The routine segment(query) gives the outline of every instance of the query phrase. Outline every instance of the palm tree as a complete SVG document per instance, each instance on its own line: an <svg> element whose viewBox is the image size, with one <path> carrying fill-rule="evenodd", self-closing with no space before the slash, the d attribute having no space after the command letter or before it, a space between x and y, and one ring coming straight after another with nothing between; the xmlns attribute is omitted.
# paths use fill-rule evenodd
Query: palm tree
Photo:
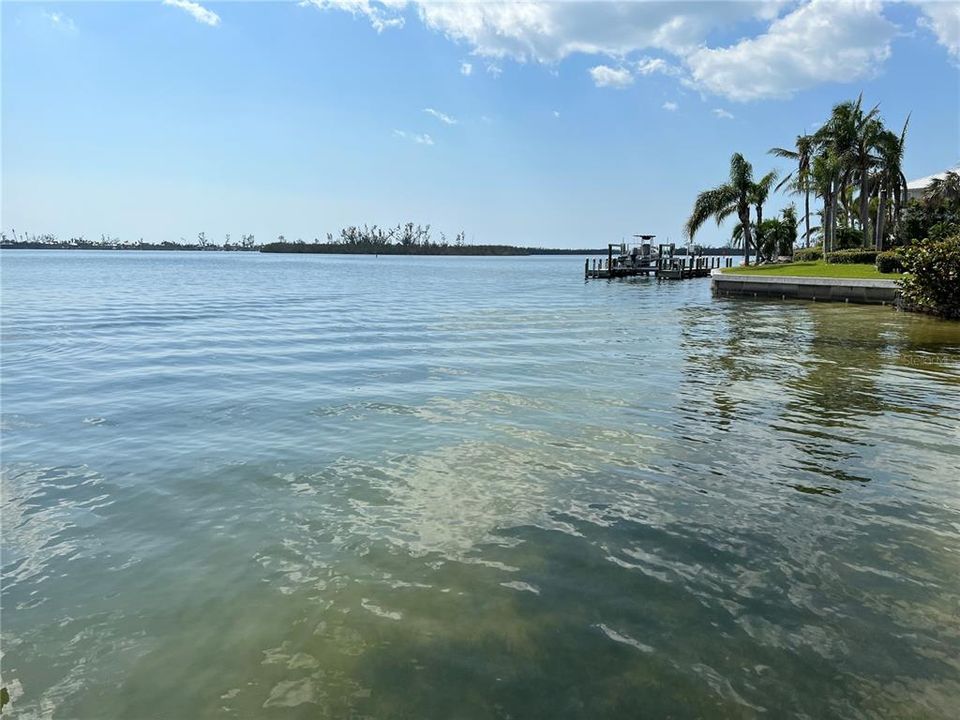
<svg viewBox="0 0 960 720"><path fill-rule="evenodd" d="M779 249L781 255L792 255L797 238L797 227L799 222L796 216L796 207L792 204L781 210L782 219L782 223L784 227L784 241Z"/></svg>
<svg viewBox="0 0 960 720"><path fill-rule="evenodd" d="M859 219L865 242L871 238L870 229L869 199L871 194L870 182L872 169L878 165L880 161L875 152L884 129L883 125L878 116L878 106L874 107L869 113L864 114L860 108L861 97L857 100L856 131L856 140L851 158L855 173L859 181Z"/></svg>
<svg viewBox="0 0 960 720"><path fill-rule="evenodd" d="M825 253L832 244L837 222L837 203L848 199L848 189L855 175L855 170L858 160L858 146L861 122L863 117L861 106L862 96L855 102L848 101L835 105L827 122L813 135L821 157L820 180L828 182L829 187L820 187L827 193L824 197L826 202L828 195L832 206L824 209L827 220L825 238ZM845 201L843 209L850 211Z"/></svg>
<svg viewBox="0 0 960 720"><path fill-rule="evenodd" d="M828 148L814 156L811 168L812 185L815 191L823 200L821 231L823 239L823 253L832 251L836 225L836 213L841 184L842 168L839 160L831 150Z"/></svg>
<svg viewBox="0 0 960 720"><path fill-rule="evenodd" d="M813 154L816 146L815 139L812 135L797 135L795 142L795 150L777 147L771 148L768 152L778 157L794 160L797 164L797 169L786 176L776 188L777 191L791 182L798 192L804 194L805 243L808 248L811 234L810 219L811 168Z"/></svg>
<svg viewBox="0 0 960 720"><path fill-rule="evenodd" d="M885 135L886 131L880 118L877 105L868 111L863 111L861 94L855 102L845 102L834 106L830 119L813 137L819 153L831 153L837 162L832 185L836 198L842 202L850 220L856 215L866 243L877 237L871 230L870 198L877 194L876 182L891 168L884 168L883 146L890 140ZM838 215L834 212L824 213L830 217L830 226L826 229L825 237L833 237ZM855 185L860 191L855 200L847 191ZM877 241L882 243L882 236Z"/></svg>
<svg viewBox="0 0 960 720"><path fill-rule="evenodd" d="M745 265L749 265L752 240L750 221L750 205L754 190L752 166L739 152L731 156L728 182L699 194L691 214L684 227L685 236L692 240L696 233L711 216L715 218L718 225L731 215L736 214L743 228L745 261Z"/></svg>
<svg viewBox="0 0 960 720"><path fill-rule="evenodd" d="M927 187L924 192L924 199L928 202L936 204L947 204L960 201L960 174L955 171L948 171L943 178L934 178Z"/></svg>
<svg viewBox="0 0 960 720"><path fill-rule="evenodd" d="M893 197L893 227L898 224L907 190L905 177L902 171L902 165L907 127L910 119L909 115L899 136L888 130L884 130L879 136L877 146L880 163L876 181L878 187L877 218L875 229L875 248L882 251L886 235L887 208L891 192Z"/></svg>
<svg viewBox="0 0 960 720"><path fill-rule="evenodd" d="M754 184L751 194L751 201L754 205L756 209L757 221L757 237L756 242L758 263L761 259L761 253L764 246L763 241L763 206L766 202L773 185L777 178L777 171L771 171L765 175L759 181Z"/></svg>

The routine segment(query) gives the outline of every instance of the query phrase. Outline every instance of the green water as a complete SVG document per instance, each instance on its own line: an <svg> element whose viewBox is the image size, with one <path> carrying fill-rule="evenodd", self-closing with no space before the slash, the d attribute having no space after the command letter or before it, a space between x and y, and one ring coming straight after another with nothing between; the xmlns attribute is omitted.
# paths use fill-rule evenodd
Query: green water
<svg viewBox="0 0 960 720"><path fill-rule="evenodd" d="M56 718L954 718L960 703L960 325L875 307L714 299L707 281L582 281L582 258L295 257L242 254L3 251L2 264L3 684L11 690L10 718Z"/></svg>

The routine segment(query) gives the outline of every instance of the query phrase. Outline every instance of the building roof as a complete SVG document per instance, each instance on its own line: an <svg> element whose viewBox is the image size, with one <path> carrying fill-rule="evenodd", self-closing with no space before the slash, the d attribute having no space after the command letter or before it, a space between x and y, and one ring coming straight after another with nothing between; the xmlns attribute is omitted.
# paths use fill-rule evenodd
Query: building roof
<svg viewBox="0 0 960 720"><path fill-rule="evenodd" d="M908 190L921 190L925 188L935 179L944 179L948 172L960 172L960 164L958 164L947 170L934 174L913 180L908 181L907 186Z"/></svg>

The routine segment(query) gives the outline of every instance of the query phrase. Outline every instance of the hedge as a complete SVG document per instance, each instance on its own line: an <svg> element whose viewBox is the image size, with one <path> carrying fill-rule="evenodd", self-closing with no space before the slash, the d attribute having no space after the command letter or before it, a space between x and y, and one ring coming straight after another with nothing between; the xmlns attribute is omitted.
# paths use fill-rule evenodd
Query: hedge
<svg viewBox="0 0 960 720"><path fill-rule="evenodd" d="M834 239L833 246L836 251L850 249L859 249L864 247L864 239L863 232L858 229L841 227L836 229Z"/></svg>
<svg viewBox="0 0 960 720"><path fill-rule="evenodd" d="M822 260L823 255L822 248L814 246L815 247L804 248L798 249L794 251L793 258L794 262L805 262Z"/></svg>
<svg viewBox="0 0 960 720"><path fill-rule="evenodd" d="M878 254L876 250L862 248L860 249L851 249L834 251L826 254L826 262L836 264L875 264Z"/></svg>
<svg viewBox="0 0 960 720"><path fill-rule="evenodd" d="M960 233L944 240L919 242L903 250L901 254L905 274L899 281L902 293L902 304L906 309L928 313L947 318L960 318Z"/></svg>
<svg viewBox="0 0 960 720"><path fill-rule="evenodd" d="M876 266L879 273L898 273L903 271L902 259L899 251L893 250L891 251L885 251L877 253L876 262Z"/></svg>

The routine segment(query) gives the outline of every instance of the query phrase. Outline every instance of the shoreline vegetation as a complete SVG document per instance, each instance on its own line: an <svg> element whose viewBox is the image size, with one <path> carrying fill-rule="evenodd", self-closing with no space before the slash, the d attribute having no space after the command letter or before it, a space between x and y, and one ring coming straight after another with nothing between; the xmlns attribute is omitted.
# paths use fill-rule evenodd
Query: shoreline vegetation
<svg viewBox="0 0 960 720"><path fill-rule="evenodd" d="M182 237L179 242L146 243L142 240L129 242L103 235L99 241L88 240L81 236L64 242L49 234L37 236L13 231L10 236L3 232L0 241L0 249L162 251L215 251L302 254L422 255L429 256L479 256L594 255L607 253L607 248L556 248L530 247L499 244L471 244L466 242L464 231L459 232L451 243L442 231L436 241L431 234L431 226L406 223L388 229L377 226L352 226L342 229L336 238L329 232L324 242L315 237L311 243L300 239L289 241L281 234L276 241L257 245L254 234L242 235L240 242L232 242L229 233L220 245L200 232L195 243L188 242ZM729 246L698 249L698 255L741 255L742 251ZM686 255L686 248L677 248L676 255Z"/></svg>
<svg viewBox="0 0 960 720"><path fill-rule="evenodd" d="M797 136L793 148L771 147L769 154L794 162L794 169L777 184L779 174L775 169L755 180L753 165L738 151L731 156L727 181L698 194L683 231L690 242L709 219L719 226L730 217L738 221L731 234L731 243L744 249L744 266L724 273L838 279L889 279L897 282L900 308L960 320L960 175L955 169L932 177L920 193L912 193L902 169L910 116L906 118L899 133L885 127L878 105L866 110L862 94L856 100L835 104L827 121L813 133ZM801 218L793 203L782 209L779 217L764 219L763 211L771 193L781 191L804 198ZM819 214L820 226L811 226L811 219ZM810 202L821 204L818 212ZM751 266L751 251L757 261ZM802 223L802 238L797 237Z"/></svg>

